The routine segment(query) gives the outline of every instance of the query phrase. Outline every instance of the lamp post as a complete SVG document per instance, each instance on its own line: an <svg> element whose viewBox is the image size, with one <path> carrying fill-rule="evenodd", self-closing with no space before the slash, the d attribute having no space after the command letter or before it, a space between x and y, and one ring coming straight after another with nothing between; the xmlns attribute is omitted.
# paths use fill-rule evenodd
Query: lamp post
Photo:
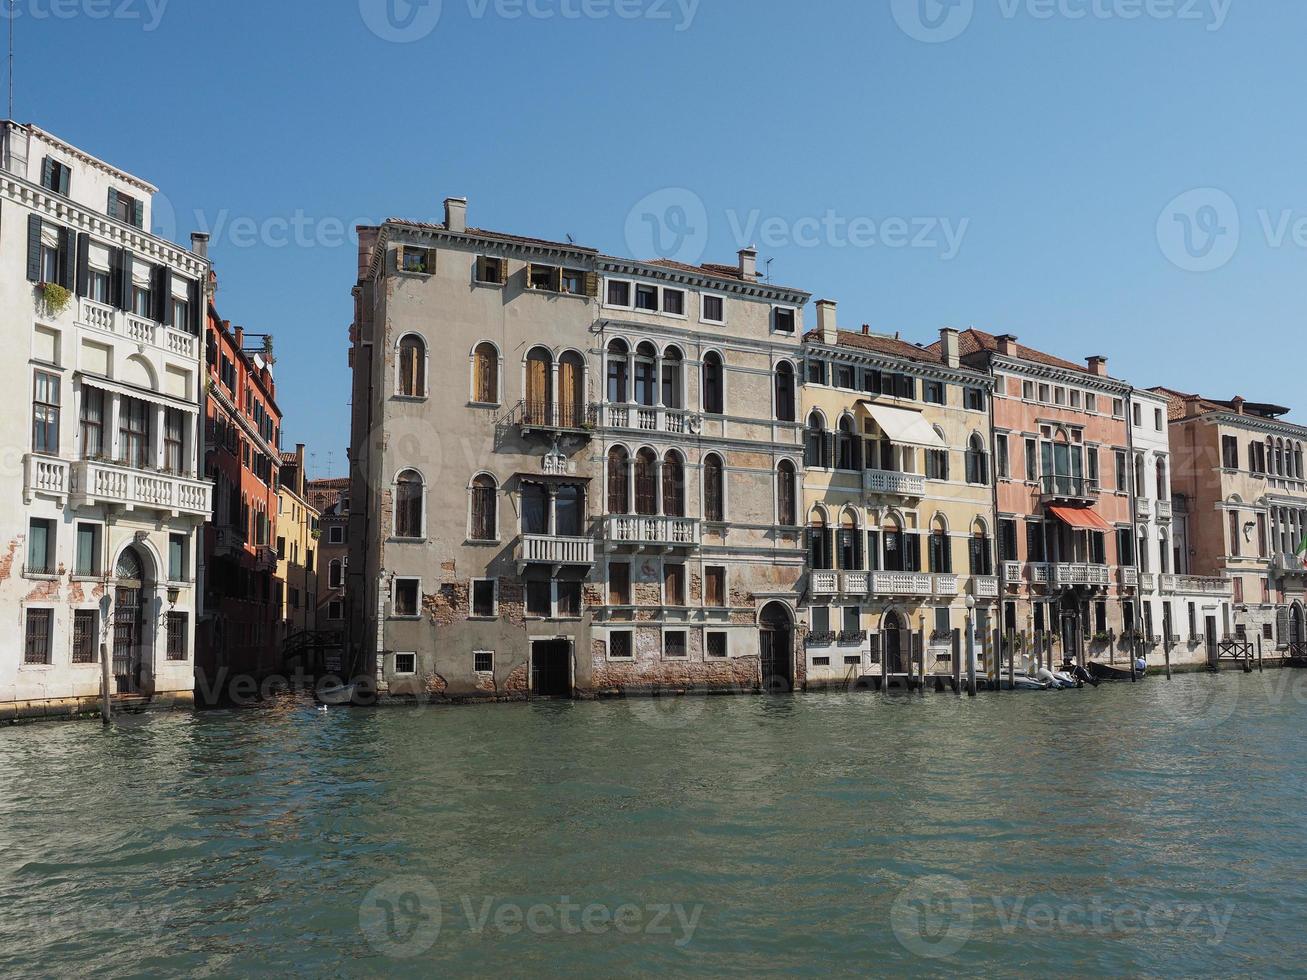
<svg viewBox="0 0 1307 980"><path fill-rule="evenodd" d="M966 615L967 641L966 645L967 655L968 694L973 697L977 695L976 676L976 660L974 614L976 603L974 596L967 595L965 601L967 611Z"/></svg>

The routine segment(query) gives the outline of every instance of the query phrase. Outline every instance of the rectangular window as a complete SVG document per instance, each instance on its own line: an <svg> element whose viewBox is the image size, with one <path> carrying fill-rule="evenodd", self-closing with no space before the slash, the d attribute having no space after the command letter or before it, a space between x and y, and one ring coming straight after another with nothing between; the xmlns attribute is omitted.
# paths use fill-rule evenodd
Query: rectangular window
<svg viewBox="0 0 1307 980"><path fill-rule="evenodd" d="M1239 469L1239 460L1238 441L1235 436L1226 435L1222 437L1222 466L1226 469Z"/></svg>
<svg viewBox="0 0 1307 980"><path fill-rule="evenodd" d="M185 415L179 410L168 407L165 411L164 455L164 468L168 473L181 474L185 471L184 456Z"/></svg>
<svg viewBox="0 0 1307 980"><path fill-rule="evenodd" d="M607 305L628 309L631 305L631 283L624 281L609 280L607 284Z"/></svg>
<svg viewBox="0 0 1307 980"><path fill-rule="evenodd" d="M111 188L108 192L108 201L107 214L114 219L139 228L143 228L143 204L134 198L115 189Z"/></svg>
<svg viewBox="0 0 1307 980"><path fill-rule="evenodd" d="M71 169L65 164L51 157L46 157L43 162L42 175L42 186L60 195L68 196L70 187Z"/></svg>
<svg viewBox="0 0 1307 980"><path fill-rule="evenodd" d="M557 617L562 618L580 618L582 605L582 583L578 580L562 580L557 582Z"/></svg>
<svg viewBox="0 0 1307 980"><path fill-rule="evenodd" d="M685 594L685 566L680 564L666 564L664 568L664 604L668 606L682 607L686 605Z"/></svg>
<svg viewBox="0 0 1307 980"><path fill-rule="evenodd" d="M333 600L328 603L328 619L331 621L342 621L344 618L344 609L343 602L338 600Z"/></svg>
<svg viewBox="0 0 1307 980"><path fill-rule="evenodd" d="M413 618L418 617L420 580L411 578L396 578L394 584L393 615L398 618Z"/></svg>
<svg viewBox="0 0 1307 980"><path fill-rule="evenodd" d="M609 659L628 660L633 658L632 632L628 631L616 631L609 634L608 653Z"/></svg>
<svg viewBox="0 0 1307 980"><path fill-rule="evenodd" d="M344 544L344 527L335 525L329 528L328 534L329 544Z"/></svg>
<svg viewBox="0 0 1307 980"><path fill-rule="evenodd" d="M131 288L131 312L138 316L145 318L151 318L153 313L153 298L151 290L147 287L134 284Z"/></svg>
<svg viewBox="0 0 1307 980"><path fill-rule="evenodd" d="M99 459L105 455L104 434L104 391L95 388L83 387L82 392L80 427L81 453L83 459Z"/></svg>
<svg viewBox="0 0 1307 980"><path fill-rule="evenodd" d="M394 673L397 675L412 675L416 674L416 654L412 653L396 653L394 656Z"/></svg>
<svg viewBox="0 0 1307 980"><path fill-rule="evenodd" d="M493 618L496 614L496 579L482 579L472 581L472 616L479 618Z"/></svg>
<svg viewBox="0 0 1307 980"><path fill-rule="evenodd" d="M995 461L997 476L1002 479L1006 479L1010 477L1009 464L1008 437L1005 433L996 435L996 459Z"/></svg>
<svg viewBox="0 0 1307 980"><path fill-rule="evenodd" d="M675 289L663 289L662 308L665 314L677 316L684 316L686 295L684 291Z"/></svg>
<svg viewBox="0 0 1307 980"><path fill-rule="evenodd" d="M477 259L475 267L476 282L483 284L501 285L506 282L507 261L501 258L482 256Z"/></svg>
<svg viewBox="0 0 1307 980"><path fill-rule="evenodd" d="M558 292L560 285L560 270L556 267L534 264L528 265L528 288L539 290Z"/></svg>
<svg viewBox="0 0 1307 980"><path fill-rule="evenodd" d="M1017 523L1015 519L1003 518L998 520L998 544L1000 561L1018 561Z"/></svg>
<svg viewBox="0 0 1307 980"><path fill-rule="evenodd" d="M423 275L434 273L435 269L434 254L428 249L410 246L404 246L400 248L401 262L401 268L403 272Z"/></svg>
<svg viewBox="0 0 1307 980"><path fill-rule="evenodd" d="M726 571L724 567L716 566L707 566L704 574L705 590L705 606L721 608L726 605L725 591L726 587Z"/></svg>
<svg viewBox="0 0 1307 980"><path fill-rule="evenodd" d="M586 274L583 270L569 269L560 270L560 291L569 295L584 295L586 291Z"/></svg>
<svg viewBox="0 0 1307 980"><path fill-rule="evenodd" d="M614 562L609 564L609 604L616 606L631 606L630 569L630 563Z"/></svg>
<svg viewBox="0 0 1307 980"><path fill-rule="evenodd" d="M123 396L121 400L119 437L120 447L120 462L128 466L144 469L149 463L151 426L150 421L152 406L141 400Z"/></svg>
<svg viewBox="0 0 1307 980"><path fill-rule="evenodd" d="M181 534L171 534L169 538L168 571L169 581L179 583L188 581L189 570L187 550L188 536Z"/></svg>
<svg viewBox="0 0 1307 980"><path fill-rule="evenodd" d="M494 669L494 655L493 651L473 651L473 670L477 673L493 673Z"/></svg>
<svg viewBox="0 0 1307 980"><path fill-rule="evenodd" d="M1159 432L1163 430L1163 413L1161 408L1154 408L1154 429Z"/></svg>
<svg viewBox="0 0 1307 980"><path fill-rule="evenodd" d="M986 407L986 399L984 390L979 388L967 387L964 390L964 406L967 410L974 411L984 411Z"/></svg>
<svg viewBox="0 0 1307 980"><path fill-rule="evenodd" d="M96 610L90 609L74 609L73 630L72 664L93 664L97 662L98 614Z"/></svg>
<svg viewBox="0 0 1307 980"><path fill-rule="evenodd" d="M1133 423L1135 427L1141 427L1142 423L1142 406L1136 402L1132 407Z"/></svg>
<svg viewBox="0 0 1307 980"><path fill-rule="evenodd" d="M1124 400L1119 398L1114 398L1112 401L1112 413L1114 418L1123 419L1125 414L1124 405Z"/></svg>
<svg viewBox="0 0 1307 980"><path fill-rule="evenodd" d="M702 318L705 322L718 323L724 323L724 300L721 296L703 295L702 300Z"/></svg>
<svg viewBox="0 0 1307 980"><path fill-rule="evenodd" d="M934 480L949 480L949 456L947 450L927 449L926 454L926 478ZM875 458L869 455L867 459L872 460Z"/></svg>
<svg viewBox="0 0 1307 980"><path fill-rule="evenodd" d="M657 287L637 283L635 290L635 309L650 312L658 312L659 306Z"/></svg>
<svg viewBox="0 0 1307 980"><path fill-rule="evenodd" d="M77 527L75 569L74 575L85 577L99 576L101 572L100 548L101 536L101 528L99 524L79 523Z"/></svg>
<svg viewBox="0 0 1307 980"><path fill-rule="evenodd" d="M106 305L110 302L110 276L108 271L89 267L87 275L87 298Z"/></svg>
<svg viewBox="0 0 1307 980"><path fill-rule="evenodd" d="M852 367L840 365L836 367L835 376L835 386L844 389L854 389L854 372Z"/></svg>
<svg viewBox="0 0 1307 980"><path fill-rule="evenodd" d="M1039 461L1038 447L1035 439L1026 438L1024 442L1025 450L1025 471L1026 481L1033 483L1038 482L1039 475L1038 471Z"/></svg>
<svg viewBox="0 0 1307 980"><path fill-rule="evenodd" d="M1134 552L1134 543L1133 532L1126 528L1118 528L1117 533L1117 543L1118 561L1121 566L1133 567L1135 563Z"/></svg>
<svg viewBox="0 0 1307 980"><path fill-rule="evenodd" d="M24 664L29 665L46 665L51 664L53 609L28 609L26 615Z"/></svg>
<svg viewBox="0 0 1307 980"><path fill-rule="evenodd" d="M1079 409L1081 406L1081 400L1082 398L1081 391L1077 389L1071 389L1069 392L1070 406L1074 409Z"/></svg>
<svg viewBox="0 0 1307 980"><path fill-rule="evenodd" d="M1085 411L1089 413L1096 414L1097 412L1097 405L1096 396L1094 393L1086 392L1084 396L1084 403Z"/></svg>
<svg viewBox="0 0 1307 980"><path fill-rule="evenodd" d="M923 384L923 401L929 404L945 405L945 386L943 382L926 380Z"/></svg>
<svg viewBox="0 0 1307 980"><path fill-rule="evenodd" d="M35 372L33 404L33 452L58 456L59 448L60 396L61 380L58 376L44 372Z"/></svg>
<svg viewBox="0 0 1307 980"><path fill-rule="evenodd" d="M187 657L187 649L188 615L183 612L168 612L166 619L166 635L167 659L171 661L185 661Z"/></svg>
<svg viewBox="0 0 1307 980"><path fill-rule="evenodd" d="M547 618L552 615L552 581L542 573L536 572L526 581L526 598L527 614L534 617Z"/></svg>
<svg viewBox="0 0 1307 980"><path fill-rule="evenodd" d="M1038 395L1037 400L1042 403L1048 404L1051 400L1050 396L1051 390L1049 385L1042 383L1038 385Z"/></svg>
<svg viewBox="0 0 1307 980"><path fill-rule="evenodd" d="M27 572L31 574L44 575L54 574L55 566L55 526L53 520L32 518L29 525Z"/></svg>
<svg viewBox="0 0 1307 980"><path fill-rule="evenodd" d="M1024 400L1031 401L1035 400L1035 383L1027 380L1022 382L1022 396Z"/></svg>
<svg viewBox="0 0 1307 980"><path fill-rule="evenodd" d="M664 655L668 658L685 658L687 654L687 633L681 629L664 632Z"/></svg>
<svg viewBox="0 0 1307 980"><path fill-rule="evenodd" d="M728 634L720 631L709 631L706 635L706 657L719 659L728 657Z"/></svg>
<svg viewBox="0 0 1307 980"><path fill-rule="evenodd" d="M796 324L795 311L791 309L777 308L774 312L774 329L778 332L787 333L791 334L795 332Z"/></svg>
<svg viewBox="0 0 1307 980"><path fill-rule="evenodd" d="M1127 492L1128 486L1127 456L1125 452L1120 450L1115 450L1114 454L1116 485L1116 491L1122 493Z"/></svg>
<svg viewBox="0 0 1307 980"><path fill-rule="evenodd" d="M848 638L861 632L861 608L856 606L844 607L842 615L842 631Z"/></svg>

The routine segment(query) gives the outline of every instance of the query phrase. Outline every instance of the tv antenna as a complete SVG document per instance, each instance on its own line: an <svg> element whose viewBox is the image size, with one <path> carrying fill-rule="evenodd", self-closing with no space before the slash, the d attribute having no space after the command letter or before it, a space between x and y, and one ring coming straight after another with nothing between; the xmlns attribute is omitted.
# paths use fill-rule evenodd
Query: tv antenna
<svg viewBox="0 0 1307 980"><path fill-rule="evenodd" d="M15 59L14 48L15 15L14 6L15 0L8 0L8 111L7 118L12 121L14 117L14 63Z"/></svg>
<svg viewBox="0 0 1307 980"><path fill-rule="evenodd" d="M765 278L766 282L771 283L771 268L774 258L768 258L765 263Z"/></svg>

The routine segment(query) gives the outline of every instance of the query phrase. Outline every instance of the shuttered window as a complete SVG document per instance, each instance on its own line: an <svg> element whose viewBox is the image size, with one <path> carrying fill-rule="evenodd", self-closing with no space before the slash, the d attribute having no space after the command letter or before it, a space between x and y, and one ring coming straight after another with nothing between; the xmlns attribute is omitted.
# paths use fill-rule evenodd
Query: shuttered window
<svg viewBox="0 0 1307 980"><path fill-rule="evenodd" d="M721 458L712 453L704 461L704 520L711 522L724 522L724 476Z"/></svg>
<svg viewBox="0 0 1307 980"><path fill-rule="evenodd" d="M650 450L644 449L637 454L635 469L635 493L636 513L642 515L653 515L657 513L656 489L656 458Z"/></svg>
<svg viewBox="0 0 1307 980"><path fill-rule="evenodd" d="M473 540L484 541L492 541L497 539L497 487L492 477L482 475L474 479L471 491L471 536Z"/></svg>
<svg viewBox="0 0 1307 980"><path fill-rule="evenodd" d="M399 395L409 397L425 397L426 357L425 345L419 337L409 335L400 342L399 357Z"/></svg>
<svg viewBox="0 0 1307 980"><path fill-rule="evenodd" d="M724 567L716 566L705 567L704 579L705 585L705 604L710 607L725 607L726 572Z"/></svg>
<svg viewBox="0 0 1307 980"><path fill-rule="evenodd" d="M787 460L783 460L778 467L778 520L781 525L793 527L797 525L797 514L795 480L796 472L794 464Z"/></svg>

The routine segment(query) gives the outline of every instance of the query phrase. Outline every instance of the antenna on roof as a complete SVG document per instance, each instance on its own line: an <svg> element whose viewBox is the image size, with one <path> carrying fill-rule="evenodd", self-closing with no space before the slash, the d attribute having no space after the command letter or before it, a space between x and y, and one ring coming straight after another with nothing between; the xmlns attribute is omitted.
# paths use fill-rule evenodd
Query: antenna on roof
<svg viewBox="0 0 1307 980"><path fill-rule="evenodd" d="M766 269L764 277L767 282L771 284L771 268L774 258L768 258L765 263L765 267Z"/></svg>
<svg viewBox="0 0 1307 980"><path fill-rule="evenodd" d="M14 6L15 0L8 0L8 87L8 114L6 118L14 120L14 45L15 17Z"/></svg>
<svg viewBox="0 0 1307 980"><path fill-rule="evenodd" d="M570 233L565 236L569 245L574 245L575 241L572 235Z"/></svg>

